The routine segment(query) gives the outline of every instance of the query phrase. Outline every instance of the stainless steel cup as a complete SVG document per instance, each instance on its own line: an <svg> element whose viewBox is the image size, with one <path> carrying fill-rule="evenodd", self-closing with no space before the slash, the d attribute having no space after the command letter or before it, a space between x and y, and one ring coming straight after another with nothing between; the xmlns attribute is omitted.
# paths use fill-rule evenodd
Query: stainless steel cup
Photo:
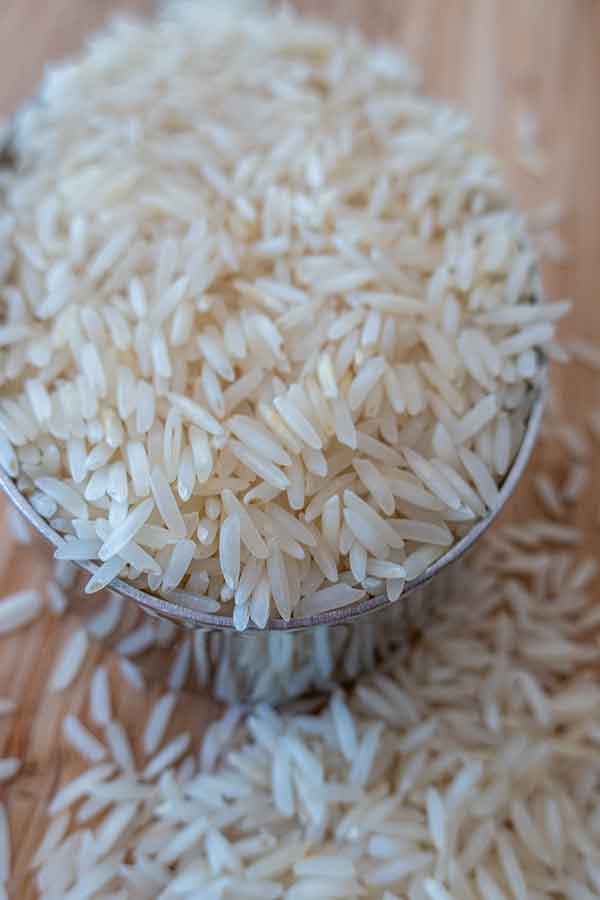
<svg viewBox="0 0 600 900"><path fill-rule="evenodd" d="M312 616L285 621L274 617L262 631L251 624L244 633L235 632L232 617L205 613L142 590L119 578L110 585L111 589L134 602L148 615L171 622L182 628L199 630L203 635L196 638L205 656L205 683L216 698L229 702L268 700L278 702L316 691L328 690L337 684L346 682L371 669L408 641L416 628L424 627L433 597L452 597L452 565L471 549L499 515L522 477L536 440L542 416L544 388L541 384L531 388L529 416L521 446L501 487L497 507L474 525L466 534L420 576L407 584L399 600L391 605L385 595L374 596L347 607ZM14 505L40 534L55 547L64 540L33 508L10 477L0 469L0 486ZM93 562L76 563L86 572L94 573L97 567Z"/></svg>

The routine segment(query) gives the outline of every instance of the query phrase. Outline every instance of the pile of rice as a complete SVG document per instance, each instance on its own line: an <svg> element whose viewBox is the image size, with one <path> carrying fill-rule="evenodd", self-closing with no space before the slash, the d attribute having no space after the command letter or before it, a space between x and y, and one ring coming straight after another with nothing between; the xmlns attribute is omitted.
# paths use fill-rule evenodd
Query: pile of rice
<svg viewBox="0 0 600 900"><path fill-rule="evenodd" d="M200 611L232 613L236 629L326 611L384 591L391 601L497 503L498 489L521 442L543 348L552 352L554 325L565 305L544 305L534 256L494 158L475 143L464 117L416 92L414 72L401 55L365 45L356 35L249 4L180 4L156 24L121 22L91 44L82 59L47 73L38 98L18 115L14 133L15 168L0 170L0 384L0 461L37 510L64 538L58 558L100 562L87 591L98 590L119 576Z"/></svg>
<svg viewBox="0 0 600 900"><path fill-rule="evenodd" d="M452 581L419 640L378 674L361 681L351 693L336 692L324 706L306 703L293 712L278 712L263 704L249 711L234 705L206 731L199 754L192 733L177 731L172 720L177 695L169 692L158 699L145 725L127 732L114 715L106 669L95 670L85 722L70 714L63 723L64 738L87 762L77 779L61 784L50 805L48 831L32 863L40 897L67 900L280 900L577 900L592 900L600 894L600 690L597 679L599 606L591 586L598 564L577 558L547 523L531 523L496 534L469 565L452 570Z"/></svg>
<svg viewBox="0 0 600 900"><path fill-rule="evenodd" d="M74 781L61 778L49 807L49 825L29 868L42 900L280 900L593 900L600 894L600 686L597 679L599 609L596 559L582 557L577 548L589 536L572 522L578 498L593 474L591 441L584 428L552 419L546 423L541 459L551 462L530 483L547 515L503 527L486 538L469 562L449 569L426 587L432 605L414 638L376 673L328 699L307 698L284 710L234 705L197 740L197 697L180 694L190 670L191 642L183 635L173 656L168 692L157 698L145 722L127 729L116 713L123 691L145 687L135 661L155 642L167 643L176 636L169 623L147 621L118 641L119 667L111 665L108 653L91 675L87 705L81 703L81 681L73 695L75 705L62 722L62 741L83 763ZM52 691L71 686L80 671L91 638L105 638L119 623L123 601L114 595L73 630L55 664L49 686ZM55 615L64 611L73 574L59 561L45 600L33 589L0 600L0 629L3 634L28 625L47 605ZM293 651L307 635L271 634L234 638L247 647L245 665L294 681ZM24 881L11 880L11 838L6 808L0 803L0 888L25 890ZM322 677L324 660L334 656L339 628L318 630L307 663ZM0 758L0 781L8 782L36 758ZM202 684L207 672L205 634L194 634L194 663ZM364 649L386 624L381 612L369 627L354 627ZM223 654L216 681L227 682L227 665L240 662ZM16 703L0 697L0 717L14 714ZM537 485L550 485L551 505ZM182 713L192 730L180 729Z"/></svg>

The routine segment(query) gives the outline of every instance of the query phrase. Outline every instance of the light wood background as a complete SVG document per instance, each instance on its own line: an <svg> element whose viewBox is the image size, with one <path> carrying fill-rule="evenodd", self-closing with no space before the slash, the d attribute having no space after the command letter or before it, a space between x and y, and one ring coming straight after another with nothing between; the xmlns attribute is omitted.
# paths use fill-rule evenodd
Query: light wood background
<svg viewBox="0 0 600 900"><path fill-rule="evenodd" d="M570 296L575 300L575 312L563 330L564 334L579 333L600 340L600 101L600 0L297 0L301 9L361 26L371 36L402 43L423 68L428 89L469 109L480 134L493 144L506 160L520 202L529 208L557 198L565 205L566 217L560 233L572 251L568 265L549 265L545 272L548 291L553 297ZM0 695L13 697L19 704L18 716L0 722L0 756L16 755L26 761L20 778L1 790L10 812L13 841L14 876L10 886L11 897L27 900L36 896L27 873L28 862L45 826L45 807L58 782L77 773L79 762L60 739L60 722L67 708L76 712L84 707L89 673L100 658L107 658L116 687L114 654L99 645L93 648L83 676L66 696L48 696L45 686L58 649L78 622L76 613L59 622L48 617L15 637L0 639ZM0 116L10 115L41 78L45 64L79 48L85 35L103 23L117 9L149 11L153 4L142 0L0 0ZM48 555L40 545L15 550L5 528L0 533L0 594L30 584L42 585L48 570ZM540 114L541 140L551 159L548 172L539 180L520 172L510 162L516 152L515 112L526 107ZM568 420L581 423L600 386L600 378L576 365L554 373ZM120 685L114 706L134 733L141 731L147 707L161 690L157 683L145 698ZM205 696L188 695L173 726L192 725L198 735L217 707ZM572 516L587 529L590 551L598 553L598 496L592 486ZM521 518L536 508L527 482L511 504L510 515Z"/></svg>

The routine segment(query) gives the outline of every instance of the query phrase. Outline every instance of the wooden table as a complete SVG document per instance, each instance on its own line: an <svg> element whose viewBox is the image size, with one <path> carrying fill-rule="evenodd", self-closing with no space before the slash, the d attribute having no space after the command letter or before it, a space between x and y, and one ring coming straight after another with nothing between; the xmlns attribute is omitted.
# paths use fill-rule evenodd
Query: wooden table
<svg viewBox="0 0 600 900"><path fill-rule="evenodd" d="M362 26L369 35L404 44L424 70L427 89L466 107L473 115L478 131L509 161L516 154L515 115L519 108L531 109L540 116L541 142L549 155L549 169L540 180L509 167L521 203L528 207L558 198L565 206L566 216L561 233L570 249L569 265L548 265L545 282L552 297L572 296L576 309L563 333L578 333L600 340L600 317L597 294L600 277L600 124L600 2L594 0L301 0L300 8ZM103 656L114 671L115 655L98 645L93 648L82 677L66 696L47 695L46 683L59 647L78 622L75 612L59 622L48 616L32 627L0 642L0 695L14 697L19 707L17 716L0 722L0 755L15 755L26 761L20 778L3 790L10 812L14 849L11 897L28 900L36 895L26 874L28 862L45 828L45 806L59 780L76 774L80 763L60 740L60 722L67 708L76 712L84 707L90 671ZM35 86L47 62L79 48L85 35L106 20L115 9L150 10L150 0L43 0L2 0L0 7L0 115L10 114ZM26 585L43 585L49 566L48 553L38 545L15 549L5 528L0 543L1 594ZM569 421L579 422L600 384L600 378L575 365L554 373ZM118 714L134 730L161 689L158 685L145 696L121 688L114 702ZM198 734L217 709L212 701L197 695L186 697L173 726L191 725ZM573 514L592 536L598 514L598 502L592 489ZM511 515L523 517L536 508L529 485L525 483L511 505ZM597 551L592 538L588 549Z"/></svg>

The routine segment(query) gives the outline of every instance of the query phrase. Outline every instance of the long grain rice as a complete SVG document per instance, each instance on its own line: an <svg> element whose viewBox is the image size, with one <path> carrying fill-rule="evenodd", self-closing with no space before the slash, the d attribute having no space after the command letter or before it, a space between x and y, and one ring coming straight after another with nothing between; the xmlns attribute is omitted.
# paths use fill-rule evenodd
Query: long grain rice
<svg viewBox="0 0 600 900"><path fill-rule="evenodd" d="M102 564L85 589L92 594L122 574L141 588L184 598L198 558L215 565L206 602L217 612L233 613L232 595L249 560L269 558L258 595L236 609L237 628L268 615L292 618L302 596L316 593L304 576L313 563L331 581L364 571L364 552L393 566L402 545L355 507L337 508L349 488L386 522L399 516L422 524L411 531L411 569L431 556L428 539L448 547L497 502L498 487L518 449L545 346L554 346L555 323L569 306L542 303L533 252L492 157L473 142L460 116L420 95L405 58L323 25L254 6L220 8L177 4L158 22L115 26L73 64L49 72L41 89L44 105L30 104L15 121L16 169L3 171L3 193L9 213L1 234L14 262L1 276L7 311L0 332L4 394L0 407L0 463L65 538L57 553L62 559L98 559ZM575 356L595 364L597 352L590 342L574 341ZM304 531L323 512L324 542Z"/></svg>
<svg viewBox="0 0 600 900"><path fill-rule="evenodd" d="M31 623L39 614L42 608L42 602L39 592L35 590L24 590L5 597L0 602L0 634L6 634Z"/></svg>
<svg viewBox="0 0 600 900"><path fill-rule="evenodd" d="M86 632L83 628L78 628L73 633L64 646L55 665L49 680L49 691L63 691L74 681L84 662L88 647L88 640Z"/></svg>

